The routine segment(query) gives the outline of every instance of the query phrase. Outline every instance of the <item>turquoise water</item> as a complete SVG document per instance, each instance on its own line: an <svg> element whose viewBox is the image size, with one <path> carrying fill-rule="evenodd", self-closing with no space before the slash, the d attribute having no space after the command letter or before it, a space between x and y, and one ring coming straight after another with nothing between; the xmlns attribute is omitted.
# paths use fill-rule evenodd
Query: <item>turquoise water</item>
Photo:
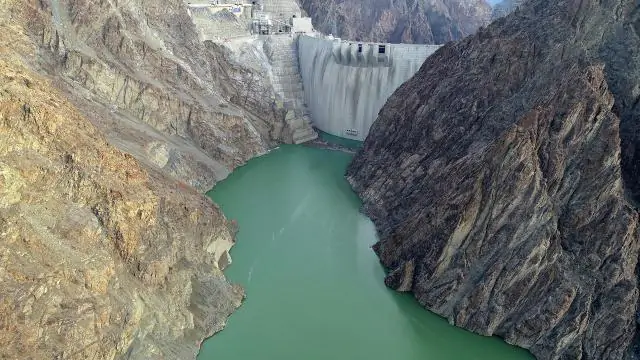
<svg viewBox="0 0 640 360"><path fill-rule="evenodd" d="M508 345L497 338L486 338L449 325L445 320L421 308L411 295L397 293L383 286L384 271L370 247L376 242L376 234L372 222L359 212L360 202L342 176L352 156L341 152L291 145L282 147L265 156L253 160L220 183L208 194L220 205L228 218L237 220L240 227L237 243L231 253L234 262L225 272L232 281L239 283L246 289L247 297L242 307L230 317L226 329L204 343L198 360L220 359L241 360L261 359L272 360L378 359L383 360L506 360L533 359L528 352Z"/></svg>

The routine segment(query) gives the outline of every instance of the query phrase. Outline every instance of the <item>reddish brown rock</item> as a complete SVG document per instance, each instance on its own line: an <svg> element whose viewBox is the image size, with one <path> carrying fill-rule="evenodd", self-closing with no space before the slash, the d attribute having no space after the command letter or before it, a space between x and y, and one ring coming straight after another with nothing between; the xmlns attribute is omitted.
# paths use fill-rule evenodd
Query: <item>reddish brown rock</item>
<svg viewBox="0 0 640 360"><path fill-rule="evenodd" d="M246 112L268 106L268 100L242 96L243 109L223 93L243 94L245 71L228 61L227 54L211 44L200 44L181 0L123 2L71 0L32 1L0 0L0 217L0 358L5 359L182 359L195 358L203 339L222 329L228 316L241 304L243 290L229 283L220 271L231 262L227 252L233 244L233 229L219 209L195 188L206 189L234 167L265 150L273 138L269 115L259 122Z"/></svg>

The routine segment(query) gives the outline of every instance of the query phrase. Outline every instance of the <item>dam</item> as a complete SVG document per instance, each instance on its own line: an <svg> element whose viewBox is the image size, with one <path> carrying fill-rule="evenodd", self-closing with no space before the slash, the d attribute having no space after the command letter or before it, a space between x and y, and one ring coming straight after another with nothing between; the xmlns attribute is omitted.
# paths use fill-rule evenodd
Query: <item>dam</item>
<svg viewBox="0 0 640 360"><path fill-rule="evenodd" d="M366 137L381 108L392 93L403 83L416 73L426 58L437 50L441 45L393 44L356 42L301 35L298 39L298 51L300 70L303 82L305 102L310 111L314 127L333 135L363 141Z"/></svg>
<svg viewBox="0 0 640 360"><path fill-rule="evenodd" d="M291 142L300 143L313 140L317 137L312 127L335 136L360 141L365 139L382 106L394 91L417 72L426 58L435 52L441 45L375 43L350 41L323 35L315 31L310 18L305 17L295 0L282 0L244 1L229 3L222 0L185 0L192 18L200 33L200 39L218 42L241 54L243 63L253 62L273 87L276 103L286 111L286 122L292 130ZM259 54L253 61L246 54Z"/></svg>
<svg viewBox="0 0 640 360"><path fill-rule="evenodd" d="M231 318L223 331L202 344L197 360L225 359L240 360L252 359L307 360L346 359L531 360L531 355L494 337L488 338L451 326L448 321L424 309L412 296L391 291L384 284L385 271L371 247L378 240L374 224L359 211L362 204L343 176L354 152L329 150L326 146L298 146L285 144L237 169L209 193L228 218L237 220L239 230L233 252L234 262L225 272L227 278L246 289L247 297L242 306ZM383 105L395 90L418 71L425 59L440 47L432 45L370 43L347 41L316 33L309 18L304 18L295 0L265 0L259 4L246 1L230 4L220 0L186 0L202 41L213 41L228 48L236 60L260 78L251 80L270 86L252 88L252 95L270 99L289 129L289 139L282 141L297 144L315 140L319 129L323 140L354 150L362 144Z"/></svg>

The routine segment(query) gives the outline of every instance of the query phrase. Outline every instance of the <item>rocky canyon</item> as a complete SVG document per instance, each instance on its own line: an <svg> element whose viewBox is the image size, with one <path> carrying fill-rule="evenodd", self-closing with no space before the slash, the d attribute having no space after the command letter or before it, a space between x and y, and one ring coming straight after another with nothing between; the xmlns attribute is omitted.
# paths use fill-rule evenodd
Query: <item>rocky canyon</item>
<svg viewBox="0 0 640 360"><path fill-rule="evenodd" d="M313 129L301 129L313 115L297 96L303 88L296 38L287 34L263 38L250 34L251 17L189 9L182 0L0 0L0 359L195 359L204 339L221 330L246 294L224 276L238 227L203 193L248 161L279 145L316 137ZM390 96L345 175L364 203L362 209L374 222L380 238L373 248L388 272L377 269L389 288L413 294L421 306L446 318L450 323L482 335L496 335L529 351L539 359L632 359L638 347L638 283L640 172L640 7L637 0L506 0L492 8L483 0L300 0L317 29L349 40L446 44L430 55L417 73ZM319 203L309 196L323 197L323 184L336 184L336 199L358 200L340 176L349 159L341 154L341 167L311 189L289 185L275 199L308 221ZM315 160L283 163L308 186L312 172L328 167L319 149L308 149ZM285 228L296 221L283 215L270 233L272 246L283 233L297 241ZM388 289L372 280L388 302L393 314L402 313ZM273 9L299 14L298 3L271 2ZM191 11L200 12L200 27L225 18L230 24L196 29ZM348 241L358 230L350 219L340 219ZM230 43L235 29L253 41ZM375 239L374 227L361 243L373 258L368 239ZM394 56L385 47L371 50L371 56ZM306 313L308 305L301 300L294 317ZM351 277L345 292L353 290L360 277ZM293 188L303 200L287 198ZM337 253L343 238L332 238ZM275 177L262 181L288 185ZM326 221L316 231L333 227ZM289 112L287 102L299 106Z"/></svg>
<svg viewBox="0 0 640 360"><path fill-rule="evenodd" d="M640 12L637 1L623 0L550 1L529 0L512 13L460 42L448 44L426 60L419 72L396 91L382 109L366 141L347 171L347 178L364 201L363 211L373 219L381 236L374 249L389 271L385 283L396 290L412 292L422 306L447 318L450 323L484 335L498 335L510 343L529 349L538 359L621 359L631 357L637 325L638 291L638 125L640 118Z"/></svg>
<svg viewBox="0 0 640 360"><path fill-rule="evenodd" d="M182 1L2 0L0 6L0 244L0 358L43 359L66 358L194 358L204 337L220 330L243 297L242 289L227 282L221 270L231 262L228 252L234 241L234 227L203 193L241 164L279 142L291 141L282 110L272 108L272 87L253 71L236 62L224 47L201 41Z"/></svg>
<svg viewBox="0 0 640 360"><path fill-rule="evenodd" d="M353 41L363 41L401 43L443 44L448 41L457 40L475 32L479 27L487 25L491 18L491 6L484 0L402 0L398 1L384 0L348 0L344 1L330 0L300 0L304 10L311 16L316 27L322 32Z"/></svg>

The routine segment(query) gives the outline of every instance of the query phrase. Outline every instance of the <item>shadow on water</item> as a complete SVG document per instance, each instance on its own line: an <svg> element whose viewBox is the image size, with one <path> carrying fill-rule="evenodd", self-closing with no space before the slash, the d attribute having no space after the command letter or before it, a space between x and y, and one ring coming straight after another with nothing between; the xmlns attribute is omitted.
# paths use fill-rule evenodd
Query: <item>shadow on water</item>
<svg viewBox="0 0 640 360"><path fill-rule="evenodd" d="M534 356L526 350L513 346L505 346L504 340L496 336L490 337L480 335L452 325L445 318L438 315L423 308L411 293L396 293L393 298L398 307L405 316L409 324L413 329L413 334L420 334L428 336L436 344L442 343L442 341L458 343L463 343L467 350L466 360L497 360L526 359L535 360ZM445 351L442 354L442 358L455 359ZM496 349L501 349L497 353Z"/></svg>

